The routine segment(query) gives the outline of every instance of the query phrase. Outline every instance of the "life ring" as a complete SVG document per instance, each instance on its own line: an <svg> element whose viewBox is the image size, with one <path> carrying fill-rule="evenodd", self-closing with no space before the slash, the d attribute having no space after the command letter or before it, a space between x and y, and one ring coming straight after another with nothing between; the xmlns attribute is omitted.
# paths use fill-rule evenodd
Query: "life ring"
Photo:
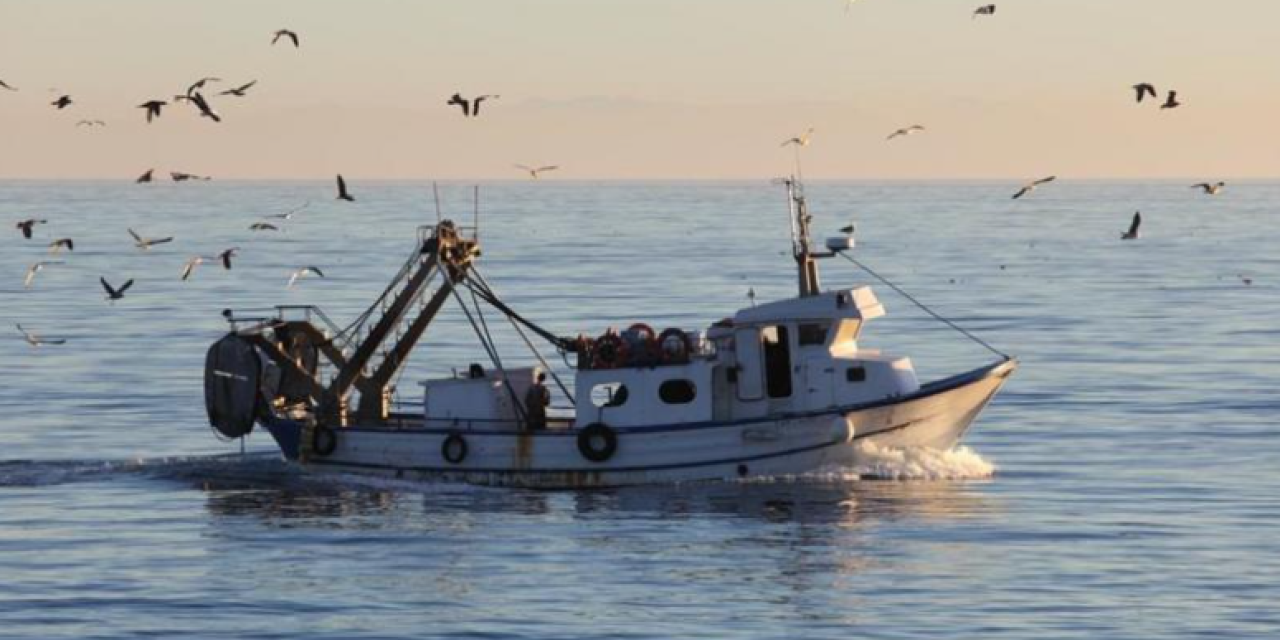
<svg viewBox="0 0 1280 640"><path fill-rule="evenodd" d="M682 364L687 362L692 352L692 340L686 332L678 328L668 328L661 333L657 339L663 362L670 364ZM679 345L673 348L668 345Z"/></svg>
<svg viewBox="0 0 1280 640"><path fill-rule="evenodd" d="M632 366L652 366L661 361L662 356L657 332L649 325L644 323L634 323L623 333L624 341L629 343L631 362Z"/></svg>
<svg viewBox="0 0 1280 640"><path fill-rule="evenodd" d="M455 465L461 463L466 457L468 453L468 445L465 439L459 433L451 433L443 442L441 446L441 454L444 460Z"/></svg>
<svg viewBox="0 0 1280 640"><path fill-rule="evenodd" d="M333 429L323 425L315 425L312 435L312 451L316 454L322 456L329 456L336 450L337 444L337 436Z"/></svg>
<svg viewBox="0 0 1280 640"><path fill-rule="evenodd" d="M608 369L621 367L627 360L627 344L617 333L607 333L599 338L595 343L593 349L593 369Z"/></svg>
<svg viewBox="0 0 1280 640"><path fill-rule="evenodd" d="M582 456L591 462L604 462L611 458L616 452L618 445L616 432L611 428L601 423L593 423L588 425L580 431L577 437L577 446Z"/></svg>

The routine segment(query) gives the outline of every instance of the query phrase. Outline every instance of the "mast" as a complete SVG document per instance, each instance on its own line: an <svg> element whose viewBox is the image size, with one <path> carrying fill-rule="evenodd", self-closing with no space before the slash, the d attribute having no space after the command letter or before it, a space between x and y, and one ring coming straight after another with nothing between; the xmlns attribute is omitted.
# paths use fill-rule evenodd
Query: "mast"
<svg viewBox="0 0 1280 640"><path fill-rule="evenodd" d="M812 247L809 224L812 218L808 213L802 184L793 176L785 181L788 193L788 206L793 248L793 256L797 264L799 291L800 298L818 295L821 290L818 266Z"/></svg>

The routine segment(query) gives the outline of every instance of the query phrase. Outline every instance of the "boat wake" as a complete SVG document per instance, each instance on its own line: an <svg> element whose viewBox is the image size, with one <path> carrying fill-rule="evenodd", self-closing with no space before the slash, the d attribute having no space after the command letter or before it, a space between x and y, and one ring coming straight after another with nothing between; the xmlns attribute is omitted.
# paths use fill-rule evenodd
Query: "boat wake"
<svg viewBox="0 0 1280 640"><path fill-rule="evenodd" d="M879 447L869 442L863 442L856 451L854 467L847 472L862 478L893 480L948 480L989 478L995 474L995 466L968 447L963 446L944 451L926 448L897 449Z"/></svg>
<svg viewBox="0 0 1280 640"><path fill-rule="evenodd" d="M273 481L299 475L281 461L278 453L258 454L228 454L204 456L184 456L107 460L0 460L0 488L17 487L38 487L87 482L98 482L130 478L148 478L226 484L269 484Z"/></svg>

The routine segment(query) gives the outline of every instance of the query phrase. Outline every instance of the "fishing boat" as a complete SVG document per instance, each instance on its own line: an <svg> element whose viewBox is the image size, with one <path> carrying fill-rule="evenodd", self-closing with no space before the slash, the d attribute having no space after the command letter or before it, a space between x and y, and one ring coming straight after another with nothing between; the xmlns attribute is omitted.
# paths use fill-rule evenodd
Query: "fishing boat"
<svg viewBox="0 0 1280 640"><path fill-rule="evenodd" d="M412 254L379 297L352 324L341 328L315 306L279 306L267 317L223 311L231 330L208 349L204 392L211 425L223 436L241 439L258 424L271 434L286 459L308 470L537 488L575 488L800 475L828 468L852 466L864 442L883 448L953 448L1018 365L1007 355L965 373L921 384L910 359L860 346L865 325L886 312L870 286L823 290L817 261L838 256L850 259L857 244L852 233L814 245L803 185L786 179L792 248L798 275L798 296L746 307L705 327L657 329L640 322L593 337L555 335L502 301L477 268L481 252L475 229L446 220L420 228ZM418 398L402 401L393 383L438 312L451 300L460 305L473 326L489 365L456 363L461 373L421 382ZM536 366L504 366L483 313L502 315L529 346ZM545 340L568 364L562 377L541 354L536 342ZM565 406L546 408L553 381Z"/></svg>

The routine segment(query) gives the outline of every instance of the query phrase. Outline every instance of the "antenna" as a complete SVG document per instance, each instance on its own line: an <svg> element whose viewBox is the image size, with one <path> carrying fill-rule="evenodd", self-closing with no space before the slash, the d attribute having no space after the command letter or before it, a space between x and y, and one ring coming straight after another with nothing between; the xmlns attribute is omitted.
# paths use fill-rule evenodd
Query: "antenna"
<svg viewBox="0 0 1280 640"><path fill-rule="evenodd" d="M435 203L435 207L437 216L437 224L441 224L442 218L440 198L438 188L438 184L433 180L433 191Z"/></svg>

